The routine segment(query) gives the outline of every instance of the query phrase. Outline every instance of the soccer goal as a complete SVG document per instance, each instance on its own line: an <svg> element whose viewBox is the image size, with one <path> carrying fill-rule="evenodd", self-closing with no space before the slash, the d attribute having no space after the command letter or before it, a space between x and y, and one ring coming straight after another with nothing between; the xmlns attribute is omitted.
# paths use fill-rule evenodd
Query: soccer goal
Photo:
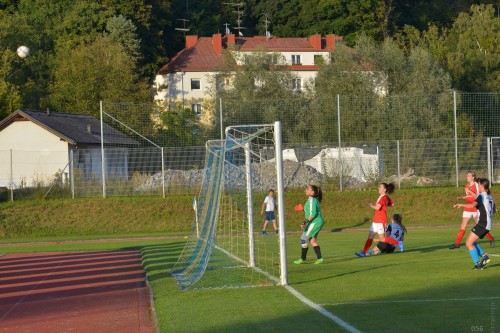
<svg viewBox="0 0 500 333"><path fill-rule="evenodd" d="M178 261L171 271L181 290L211 288L287 285L286 240L284 205L283 170L280 122L268 125L231 126L225 129L225 140L212 140L207 142L203 183L198 198L192 202L195 214L192 232ZM270 188L274 189L276 194L278 234L274 230L271 222L268 226L268 236L262 235L262 228L265 217L261 215L261 208Z"/></svg>

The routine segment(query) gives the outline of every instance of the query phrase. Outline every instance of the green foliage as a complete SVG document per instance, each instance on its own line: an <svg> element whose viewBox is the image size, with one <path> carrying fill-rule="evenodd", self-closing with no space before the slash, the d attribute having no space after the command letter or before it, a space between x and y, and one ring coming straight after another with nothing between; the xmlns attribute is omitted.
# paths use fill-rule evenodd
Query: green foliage
<svg viewBox="0 0 500 333"><path fill-rule="evenodd" d="M169 139L168 146L189 146L202 145L204 142L203 138L200 136L201 132L199 128L197 117L189 108L182 108L182 105L178 105L175 109L169 110L163 113L162 118L162 124L165 128L166 134Z"/></svg>
<svg viewBox="0 0 500 333"><path fill-rule="evenodd" d="M98 37L92 44L83 45L71 50L59 49L56 60L59 64L54 73L54 82L50 87L50 102L58 110L73 113L79 113L90 114L95 117L99 118L99 100L121 102L139 100L143 100L149 95L149 91L145 84L141 84L135 73L135 64L132 58L128 55L123 46L107 37Z"/></svg>

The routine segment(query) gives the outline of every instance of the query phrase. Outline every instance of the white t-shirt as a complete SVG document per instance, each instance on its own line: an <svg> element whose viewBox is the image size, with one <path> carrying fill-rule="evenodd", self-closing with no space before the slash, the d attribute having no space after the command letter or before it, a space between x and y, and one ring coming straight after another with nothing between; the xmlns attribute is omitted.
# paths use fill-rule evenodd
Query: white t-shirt
<svg viewBox="0 0 500 333"><path fill-rule="evenodd" d="M269 211L274 211L275 209L275 198L270 196L267 196L264 201L264 202L266 205L266 212Z"/></svg>

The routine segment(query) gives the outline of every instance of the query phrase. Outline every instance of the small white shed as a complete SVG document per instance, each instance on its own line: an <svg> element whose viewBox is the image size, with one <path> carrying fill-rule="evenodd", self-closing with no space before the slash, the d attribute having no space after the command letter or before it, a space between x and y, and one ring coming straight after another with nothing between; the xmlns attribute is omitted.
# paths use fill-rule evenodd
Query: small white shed
<svg viewBox="0 0 500 333"><path fill-rule="evenodd" d="M0 122L0 187L11 187L15 188L45 185L53 181L55 177L60 177L62 181L67 180L70 174L70 160L73 155L73 170L80 170L79 177L91 177L97 180L102 179L101 146L101 124L99 120L90 116L64 113L21 110L17 110ZM110 150L105 152L114 158L105 158L105 171L114 177L128 178L128 147L137 147L139 143L123 133L103 123L104 139L104 144Z"/></svg>

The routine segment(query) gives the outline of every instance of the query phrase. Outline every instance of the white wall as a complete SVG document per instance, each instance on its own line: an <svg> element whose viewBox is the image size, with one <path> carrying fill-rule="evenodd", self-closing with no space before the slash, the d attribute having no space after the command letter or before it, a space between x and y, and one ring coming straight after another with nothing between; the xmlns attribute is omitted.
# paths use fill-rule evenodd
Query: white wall
<svg viewBox="0 0 500 333"><path fill-rule="evenodd" d="M51 182L54 176L58 171L62 171L68 163L68 144L49 132L37 125L29 121L16 121L1 131L0 132L0 186L10 186L11 176L12 174L15 187L24 186L32 186L41 183ZM69 168L64 171L68 172Z"/></svg>
<svg viewBox="0 0 500 333"><path fill-rule="evenodd" d="M379 171L378 167L379 163L378 155L374 154L364 154L363 149L354 147L341 148L341 157L344 162L343 166L343 174L346 174L361 181L367 181L369 178L377 176ZM325 173L331 176L339 174L340 166L338 162L339 160L339 152L338 148L325 148L312 158L305 161L303 163L314 168L321 173ZM285 149L283 152L283 160L289 160L297 162L297 159L293 149Z"/></svg>

